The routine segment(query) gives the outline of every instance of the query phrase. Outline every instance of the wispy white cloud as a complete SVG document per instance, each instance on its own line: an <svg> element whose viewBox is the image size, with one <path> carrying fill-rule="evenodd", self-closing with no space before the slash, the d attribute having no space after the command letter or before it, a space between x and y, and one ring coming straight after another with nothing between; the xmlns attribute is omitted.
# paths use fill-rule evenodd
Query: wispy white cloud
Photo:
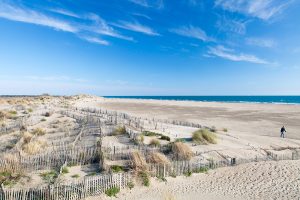
<svg viewBox="0 0 300 200"><path fill-rule="evenodd" d="M208 36L207 35L201 28L192 26L191 25L189 26L184 26L179 28L171 29L169 31L177 34L183 36L198 39L206 42L209 41L215 41L215 39Z"/></svg>
<svg viewBox="0 0 300 200"><path fill-rule="evenodd" d="M241 0L215 0L215 5L221 7L226 10L233 12L236 12L255 17L265 20L267 20L273 17L281 12L289 5L294 1L292 0Z"/></svg>
<svg viewBox="0 0 300 200"><path fill-rule="evenodd" d="M109 45L109 42L105 40L100 39L96 37L86 36L81 36L80 38L89 42L92 43L103 45L107 45L105 46Z"/></svg>
<svg viewBox="0 0 300 200"><path fill-rule="evenodd" d="M159 36L160 34L155 31L151 28L144 25L139 24L141 23L136 22L132 22L120 21L120 23L114 23L113 25L120 28L136 32L142 33L148 35L155 36Z"/></svg>
<svg viewBox="0 0 300 200"><path fill-rule="evenodd" d="M104 35L121 39L132 41L135 40L131 37L125 36L119 33L110 26L108 25L106 21L97 15L93 13L91 13L85 16L90 20L94 22L93 23L91 26L86 26L83 28L89 31L103 35Z"/></svg>
<svg viewBox="0 0 300 200"><path fill-rule="evenodd" d="M82 17L70 11L58 8L51 8L47 10L49 10L49 11L63 15L76 18L80 18Z"/></svg>
<svg viewBox="0 0 300 200"><path fill-rule="evenodd" d="M269 62L254 55L241 53L237 53L232 49L225 48L224 46L218 45L220 46L213 47L209 47L208 53L204 55L209 56L214 56L221 57L221 58L233 61L241 61L254 63L259 64L273 64Z"/></svg>
<svg viewBox="0 0 300 200"><path fill-rule="evenodd" d="M109 43L96 37L89 36L97 34L131 41L135 40L131 37L125 36L113 29L113 27L109 26L107 22L96 14L91 13L84 15L78 15L67 10L59 9L47 9L55 14L58 14L80 19L81 20L73 21L70 18L68 21L59 19L31 9L15 4L7 3L4 1L0 1L0 18L4 18L9 20L16 21L49 27L58 30L72 33L82 39L85 39L86 41L96 43L102 45L108 45Z"/></svg>
<svg viewBox="0 0 300 200"><path fill-rule="evenodd" d="M79 31L77 27L72 25L68 22L57 19L47 16L43 14L30 9L19 7L14 6L6 3L1 3L0 1L0 18L4 18L10 20L33 24L50 27L54 29L69 32L76 33Z"/></svg>
<svg viewBox="0 0 300 200"><path fill-rule="evenodd" d="M249 45L257 46L262 47L271 48L276 46L276 42L274 40L266 38L258 38L253 37L249 38L246 38L246 43Z"/></svg>
<svg viewBox="0 0 300 200"><path fill-rule="evenodd" d="M152 20L152 18L147 15L139 13L133 13L131 14L136 16L145 18L149 20Z"/></svg>
<svg viewBox="0 0 300 200"><path fill-rule="evenodd" d="M164 8L164 0L148 0L150 1L146 0L128 0L131 2L140 6L148 8L153 8L160 9Z"/></svg>
<svg viewBox="0 0 300 200"><path fill-rule="evenodd" d="M246 26L249 21L234 19L230 19L224 16L223 16L217 21L216 26L219 30L226 32L233 32L239 34L245 34L246 32Z"/></svg>

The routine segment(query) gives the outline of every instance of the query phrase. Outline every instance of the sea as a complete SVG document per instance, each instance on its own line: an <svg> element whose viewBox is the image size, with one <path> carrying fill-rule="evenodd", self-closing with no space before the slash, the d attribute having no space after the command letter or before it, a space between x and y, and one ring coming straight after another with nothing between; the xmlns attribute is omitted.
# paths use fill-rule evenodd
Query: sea
<svg viewBox="0 0 300 200"><path fill-rule="evenodd" d="M238 103L262 103L283 104L300 104L300 96L105 96L103 97L110 98L116 98L133 99L164 100L188 101L210 102L217 102Z"/></svg>

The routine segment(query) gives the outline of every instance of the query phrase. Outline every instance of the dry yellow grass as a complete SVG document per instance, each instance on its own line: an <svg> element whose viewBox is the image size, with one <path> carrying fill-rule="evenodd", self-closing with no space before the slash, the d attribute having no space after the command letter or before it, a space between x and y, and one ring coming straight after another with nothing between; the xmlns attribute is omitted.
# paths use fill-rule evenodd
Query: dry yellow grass
<svg viewBox="0 0 300 200"><path fill-rule="evenodd" d="M0 111L0 121L4 120L6 117L6 113L4 111Z"/></svg>
<svg viewBox="0 0 300 200"><path fill-rule="evenodd" d="M157 139L152 139L149 144L149 145L157 147L161 146L160 145L160 141Z"/></svg>
<svg viewBox="0 0 300 200"><path fill-rule="evenodd" d="M33 134L39 136L47 134L46 133L46 131L41 128L37 128L32 131Z"/></svg>
<svg viewBox="0 0 300 200"><path fill-rule="evenodd" d="M44 140L35 140L37 141L33 141L26 144L24 144L22 148L25 153L32 155L36 154L40 152L47 146L48 146L47 142Z"/></svg>
<svg viewBox="0 0 300 200"><path fill-rule="evenodd" d="M163 164L169 165L170 163L169 159L163 154L158 152L151 152L148 157L148 160L150 163Z"/></svg>
<svg viewBox="0 0 300 200"><path fill-rule="evenodd" d="M172 149L173 152L176 159L181 160L190 160L192 158L193 154L193 153L189 146L181 142L177 142L173 144Z"/></svg>
<svg viewBox="0 0 300 200"><path fill-rule="evenodd" d="M12 174L13 173L23 174L23 171L19 162L19 160L16 155L10 154L5 154L2 159L6 161L6 165L2 165L1 169L0 167L0 172L8 172Z"/></svg>
<svg viewBox="0 0 300 200"><path fill-rule="evenodd" d="M139 152L137 151L133 151L135 152L131 152L131 159L133 167L136 171L143 171L147 170L147 163L145 157Z"/></svg>
<svg viewBox="0 0 300 200"><path fill-rule="evenodd" d="M23 135L23 143L26 144L30 142L33 136L31 133L27 132L26 131Z"/></svg>

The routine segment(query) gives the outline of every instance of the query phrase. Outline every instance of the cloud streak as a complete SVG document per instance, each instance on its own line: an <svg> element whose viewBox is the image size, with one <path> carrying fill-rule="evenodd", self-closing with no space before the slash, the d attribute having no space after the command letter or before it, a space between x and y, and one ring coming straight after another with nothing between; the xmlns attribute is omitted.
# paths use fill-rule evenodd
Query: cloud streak
<svg viewBox="0 0 300 200"><path fill-rule="evenodd" d="M273 64L269 62L254 55L247 54L241 53L237 53L232 49L225 48L224 46L218 45L220 46L213 47L209 47L209 49L207 53L208 56L216 56L225 59L233 61L241 61L253 63L260 64Z"/></svg>
<svg viewBox="0 0 300 200"><path fill-rule="evenodd" d="M73 33L78 37L87 41L90 42L102 45L109 45L109 41L103 40L91 35L97 34L121 39L131 41L135 40L131 37L125 36L119 33L110 26L108 25L106 21L97 15L92 13L87 14L82 16L78 15L67 10L59 9L49 9L47 10L57 14L79 19L75 21L70 21L62 20L28 8L17 5L10 4L0 1L0 17L8 20L15 21L43 26L51 28L56 30Z"/></svg>
<svg viewBox="0 0 300 200"><path fill-rule="evenodd" d="M215 5L229 11L233 12L237 12L246 15L262 19L263 20L268 20L273 17L280 13L289 5L294 1L292 0L281 1L275 0L215 0Z"/></svg>
<svg viewBox="0 0 300 200"><path fill-rule="evenodd" d="M116 24L114 23L113 25L120 28L132 31L141 33L152 36L159 36L160 34L155 31L151 28L144 25L142 25L137 22L131 22L121 21L120 23Z"/></svg>
<svg viewBox="0 0 300 200"><path fill-rule="evenodd" d="M80 38L87 41L91 43L97 44L104 45L106 46L110 44L108 41L100 39L96 37L87 36L84 36L80 37Z"/></svg>
<svg viewBox="0 0 300 200"><path fill-rule="evenodd" d="M276 42L274 40L265 38L257 38L251 37L253 38L248 38L246 39L246 43L249 45L263 47L267 48L271 48L276 46Z"/></svg>
<svg viewBox="0 0 300 200"><path fill-rule="evenodd" d="M215 39L208 36L207 35L201 28L192 26L191 25L189 26L184 26L179 28L171 29L169 31L182 36L193 38L204 41L205 42L211 41L215 41Z"/></svg>
<svg viewBox="0 0 300 200"><path fill-rule="evenodd" d="M0 17L3 18L10 20L39 25L48 27L53 28L53 29L67 32L76 33L79 31L78 28L65 21L64 21L50 17L47 16L41 13L34 11L30 9L25 9L20 7L16 7L8 4L2 3L0 1Z"/></svg>
<svg viewBox="0 0 300 200"><path fill-rule="evenodd" d="M143 0L128 0L131 2L137 5L147 8L153 8L160 9L164 8L164 1L162 0L149 0L151 1Z"/></svg>
<svg viewBox="0 0 300 200"><path fill-rule="evenodd" d="M248 21L239 20L233 19L229 19L224 16L218 20L216 24L216 27L220 30L226 32L232 32L243 35L244 34L246 33L246 26L248 22Z"/></svg>

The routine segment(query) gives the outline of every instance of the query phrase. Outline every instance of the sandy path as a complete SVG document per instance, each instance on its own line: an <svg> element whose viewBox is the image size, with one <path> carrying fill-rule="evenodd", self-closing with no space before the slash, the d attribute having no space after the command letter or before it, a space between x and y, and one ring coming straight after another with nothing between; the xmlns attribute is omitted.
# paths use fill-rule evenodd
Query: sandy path
<svg viewBox="0 0 300 200"><path fill-rule="evenodd" d="M172 197L171 199L181 200L208 199L216 200L243 199L256 200L278 199L282 200L287 199L300 199L300 161L286 161L272 162L265 162L245 164L234 167L221 168L208 172L208 174L194 174L190 177L167 178L167 183L154 180L152 180L150 188L137 186L131 190L122 190L117 199L138 200L167 199L167 197ZM100 197L87 198L90 200L103 199L114 199L103 195Z"/></svg>

